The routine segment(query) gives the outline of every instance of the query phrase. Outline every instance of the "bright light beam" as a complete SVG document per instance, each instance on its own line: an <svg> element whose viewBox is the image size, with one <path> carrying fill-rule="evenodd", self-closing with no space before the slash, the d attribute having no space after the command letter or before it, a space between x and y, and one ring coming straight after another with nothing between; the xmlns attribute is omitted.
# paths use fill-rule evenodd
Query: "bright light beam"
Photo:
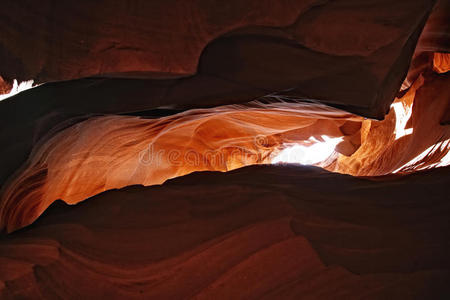
<svg viewBox="0 0 450 300"><path fill-rule="evenodd" d="M13 86L11 90L8 94L0 94L0 101L10 97L22 91L29 89L33 87L34 80L24 81L20 83L18 83L16 79L14 79L13 84Z"/></svg>
<svg viewBox="0 0 450 300"><path fill-rule="evenodd" d="M447 149L448 152L446 154L444 157L442 157L440 161L432 164L426 165L425 167L421 167L420 165L415 168L415 171L426 169L441 167L447 166L450 165L450 151L448 151L450 145L450 139L443 141L431 146L410 161L394 171L392 173L396 173L408 167L414 166L416 164L420 162L427 156L437 149Z"/></svg>
<svg viewBox="0 0 450 300"><path fill-rule="evenodd" d="M321 142L313 138L311 138L308 140L314 143L310 146L305 146L297 144L291 145L284 149L276 156L272 160L272 164L281 163L296 163L304 165L314 165L322 162L328 159L334 152L336 147L343 139L342 137L336 138L331 138L327 136L322 135L324 142Z"/></svg>
<svg viewBox="0 0 450 300"><path fill-rule="evenodd" d="M413 128L410 128L406 129L406 125L412 114L412 104L410 107L406 106L406 108L402 102L394 102L396 103L392 103L391 108L393 108L396 116L395 132L395 140L397 140L402 137L413 133Z"/></svg>

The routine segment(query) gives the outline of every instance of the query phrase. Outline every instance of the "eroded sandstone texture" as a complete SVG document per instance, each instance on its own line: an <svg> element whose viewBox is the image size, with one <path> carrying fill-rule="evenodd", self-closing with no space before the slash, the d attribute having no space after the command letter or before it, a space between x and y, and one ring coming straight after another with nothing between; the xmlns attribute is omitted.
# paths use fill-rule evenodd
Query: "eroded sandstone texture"
<svg viewBox="0 0 450 300"><path fill-rule="evenodd" d="M202 98L208 97L208 101L216 101L231 93L234 100L244 102L269 93L289 97L314 99L331 104L345 107L349 110L374 118L383 118L406 72L417 41L434 2L429 0L369 1L348 0L334 1L313 0L295 1L187 1L94 1L55 1L45 0L38 3L3 2L0 17L3 34L0 39L0 64L4 78L34 79L38 82L72 79L90 76L126 76L148 78L165 78L195 75L170 85L169 93L164 95L165 105L186 103L178 98L187 98L193 91L192 87L204 89Z"/></svg>
<svg viewBox="0 0 450 300"><path fill-rule="evenodd" d="M388 0L178 1L6 1L0 3L0 94L10 91L13 79L34 80L41 85L0 102L0 298L93 299L105 298L298 299L446 299L450 297L449 229L449 166L450 136L450 1ZM294 165L270 165L276 156L293 144L307 146L324 141L324 137L340 139L333 154L313 167Z"/></svg>
<svg viewBox="0 0 450 300"><path fill-rule="evenodd" d="M88 296L94 298L136 298L255 299L260 298L281 299L382 299L391 298L412 299L438 299L450 294L450 266L448 237L450 233L448 192L449 168L436 169L395 179L373 181L327 172L314 167L288 166L251 166L225 173L198 173L173 180L160 187L134 186L104 193L72 207L59 202L53 204L35 224L0 240L1 297L76 298Z"/></svg>
<svg viewBox="0 0 450 300"><path fill-rule="evenodd" d="M340 154L320 165L331 171L358 176L379 176L399 172L407 173L435 166L448 154L450 147L450 128L444 121L448 109L450 96L449 77L430 69L420 75L407 92L395 100L389 113L383 121L369 120L336 109L313 103L276 101L272 103L254 102L243 105L231 105L205 109L190 110L169 116L149 119L133 116L94 116L54 133L36 145L27 162L4 187L0 203L0 226L10 232L30 224L54 201L60 199L70 204L75 204L106 190L113 189L135 184L150 185L161 184L168 179L198 171L227 171L247 165L268 163L289 143L305 144L311 136L316 137L324 136L343 138L336 148ZM441 60L436 59L437 67L441 68Z"/></svg>

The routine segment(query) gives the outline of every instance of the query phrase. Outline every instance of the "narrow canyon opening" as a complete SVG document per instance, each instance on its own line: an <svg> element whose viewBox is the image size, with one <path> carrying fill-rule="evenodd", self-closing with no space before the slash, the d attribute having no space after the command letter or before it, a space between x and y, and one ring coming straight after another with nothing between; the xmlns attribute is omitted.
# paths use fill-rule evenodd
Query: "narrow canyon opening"
<svg viewBox="0 0 450 300"><path fill-rule="evenodd" d="M198 171L229 171L242 167L257 164L292 163L319 166L329 171L356 176L381 176L397 173L410 173L415 171L449 165L450 135L449 127L440 124L448 104L448 95L435 87L440 70L448 71L449 65L442 65L441 60L434 60L434 72L425 79L422 73L404 95L395 99L385 119L381 121L367 119L326 105L296 101L283 102L276 100L262 99L245 104L221 106L207 109L193 109L164 117L150 118L108 115L92 117L60 131L36 145L25 168L5 187L0 203L1 227L10 232L32 223L53 202L60 199L69 204L75 204L105 191L136 184L147 186L163 184L167 180Z"/></svg>

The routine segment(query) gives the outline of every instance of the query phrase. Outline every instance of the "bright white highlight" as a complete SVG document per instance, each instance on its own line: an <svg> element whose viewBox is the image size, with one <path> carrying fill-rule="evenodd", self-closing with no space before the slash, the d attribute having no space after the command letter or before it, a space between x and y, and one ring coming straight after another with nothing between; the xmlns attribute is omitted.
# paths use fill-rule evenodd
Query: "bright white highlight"
<svg viewBox="0 0 450 300"><path fill-rule="evenodd" d="M0 101L10 97L22 91L29 89L33 87L34 80L24 81L20 83L16 82L18 81L16 80L13 81L13 86L11 90L8 94L0 94Z"/></svg>
<svg viewBox="0 0 450 300"><path fill-rule="evenodd" d="M335 148L343 139L342 137L336 138L331 138L327 136L323 135L321 136L324 141L320 141L312 137L307 142L312 144L307 146L296 144L290 146L282 150L277 156L272 159L272 164L281 163L298 163L304 165L314 165L323 162L332 156L335 152Z"/></svg>
<svg viewBox="0 0 450 300"><path fill-rule="evenodd" d="M413 166L418 163L422 161L425 157L438 149L448 149L450 145L450 139L443 141L431 146L424 151L413 159L401 167L394 171L392 173L396 173L405 168L407 168ZM420 164L414 169L416 170L420 170L446 166L450 165L450 151L448 151L444 157L442 157L440 161L424 166L421 167Z"/></svg>
<svg viewBox="0 0 450 300"><path fill-rule="evenodd" d="M391 108L393 108L396 116L395 132L395 140L397 140L402 137L413 133L413 128L411 128L405 129L406 125L412 114L412 105L410 106L406 106L401 102L394 102L396 103L392 103Z"/></svg>

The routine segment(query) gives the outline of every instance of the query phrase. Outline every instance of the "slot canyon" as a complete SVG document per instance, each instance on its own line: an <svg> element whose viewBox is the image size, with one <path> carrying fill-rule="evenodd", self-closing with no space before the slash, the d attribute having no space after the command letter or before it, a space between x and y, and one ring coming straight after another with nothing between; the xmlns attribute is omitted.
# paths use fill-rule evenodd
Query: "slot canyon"
<svg viewBox="0 0 450 300"><path fill-rule="evenodd" d="M450 0L230 0L167 0L31 1L1 0L0 11L0 299L450 299Z"/></svg>

